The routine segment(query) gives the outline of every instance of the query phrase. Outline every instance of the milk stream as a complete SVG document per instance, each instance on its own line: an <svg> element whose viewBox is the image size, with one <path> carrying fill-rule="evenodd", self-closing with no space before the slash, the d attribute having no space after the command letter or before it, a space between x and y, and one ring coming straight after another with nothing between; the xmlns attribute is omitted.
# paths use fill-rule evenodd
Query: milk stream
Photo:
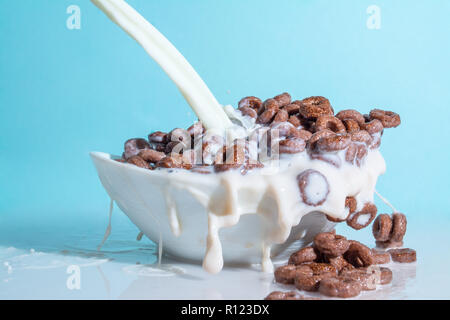
<svg viewBox="0 0 450 320"><path fill-rule="evenodd" d="M375 194L388 206L392 209L393 213L397 213L398 212L394 206L384 197L375 190L374 189Z"/></svg>
<svg viewBox="0 0 450 320"><path fill-rule="evenodd" d="M95 5L105 13L108 17L141 45L145 50L160 66L176 85L205 127L212 130L218 134L222 134L226 129L232 126L231 122L223 109L199 75L175 47L152 25L134 9L122 0L91 0Z"/></svg>

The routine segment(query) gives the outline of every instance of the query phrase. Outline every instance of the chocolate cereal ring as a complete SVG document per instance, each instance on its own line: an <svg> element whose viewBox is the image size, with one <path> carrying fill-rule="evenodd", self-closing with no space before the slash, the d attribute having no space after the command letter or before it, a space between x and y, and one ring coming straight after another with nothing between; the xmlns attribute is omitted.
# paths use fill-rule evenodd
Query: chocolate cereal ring
<svg viewBox="0 0 450 320"><path fill-rule="evenodd" d="M264 111L258 116L258 117L256 121L257 124L266 124L270 123L276 114L278 110L274 109L268 109Z"/></svg>
<svg viewBox="0 0 450 320"><path fill-rule="evenodd" d="M330 130L336 133L346 133L346 129L344 125L340 119L331 115L322 115L317 118L315 128L316 131L320 131L326 129Z"/></svg>
<svg viewBox="0 0 450 320"><path fill-rule="evenodd" d="M318 171L311 169L309 169L304 171L297 176L297 181L301 196L304 203L311 206L318 206L324 203L329 193L329 186L328 182L326 178L323 174Z"/></svg>
<svg viewBox="0 0 450 320"><path fill-rule="evenodd" d="M155 164L156 167L161 168L182 168L182 163L175 157L173 156L176 154L172 154L172 156L167 156L162 159Z"/></svg>
<svg viewBox="0 0 450 320"><path fill-rule="evenodd" d="M340 272L345 269L345 270L349 270L351 269L347 267L350 265L353 268L343 257L344 256L339 256L335 257L327 257L327 259L328 263L335 267L338 272Z"/></svg>
<svg viewBox="0 0 450 320"><path fill-rule="evenodd" d="M405 215L401 213L394 213L392 216L392 231L391 238L389 238L393 241L398 242L402 241L407 229L407 220ZM380 240L382 239L378 239L376 240Z"/></svg>
<svg viewBox="0 0 450 320"><path fill-rule="evenodd" d="M312 134L312 133L306 130L302 129L297 129L293 128L295 129L291 131L290 134L293 137L303 139L304 141L308 141L311 138Z"/></svg>
<svg viewBox="0 0 450 320"><path fill-rule="evenodd" d="M278 111L280 107L278 102L274 99L268 99L264 101L262 107L258 113L259 114L260 114L264 111L269 110L274 110L276 114Z"/></svg>
<svg viewBox="0 0 450 320"><path fill-rule="evenodd" d="M377 211L377 207L372 203L366 203L362 209L358 212L349 215L347 219L347 224L351 227L356 230L359 230L368 226L374 219L376 215Z"/></svg>
<svg viewBox="0 0 450 320"><path fill-rule="evenodd" d="M285 300L286 296L286 293L281 291L274 291L267 295L264 300Z"/></svg>
<svg viewBox="0 0 450 320"><path fill-rule="evenodd" d="M346 109L348 110L343 110L337 113L336 116L338 118L342 121L349 119L354 121L360 126L364 125L365 121L364 117L361 113L356 110L352 109Z"/></svg>
<svg viewBox="0 0 450 320"><path fill-rule="evenodd" d="M305 150L306 144L304 140L299 138L287 138L285 139L280 141L279 144L279 153L282 154L293 154L301 152Z"/></svg>
<svg viewBox="0 0 450 320"><path fill-rule="evenodd" d="M351 141L350 136L346 134L345 135L335 134L336 135L320 138L316 143L316 147L319 151L330 152L342 150L346 148L350 145Z"/></svg>
<svg viewBox="0 0 450 320"><path fill-rule="evenodd" d="M379 132L372 135L371 136L371 140L369 144L369 148L372 149L374 149L378 148L381 144L381 137L383 133L383 131Z"/></svg>
<svg viewBox="0 0 450 320"><path fill-rule="evenodd" d="M248 116L255 119L258 115L256 110L250 107L246 106L242 107L239 108L239 109L244 116Z"/></svg>
<svg viewBox="0 0 450 320"><path fill-rule="evenodd" d="M162 152L157 151L152 149L144 149L146 150L142 150L138 155L139 157L148 162L155 163L159 161L165 157L165 154Z"/></svg>
<svg viewBox="0 0 450 320"><path fill-rule="evenodd" d="M346 151L345 156L346 161L352 164L356 164L359 168L363 163L364 159L367 156L368 152L367 148L364 144L356 143L351 143L348 147Z"/></svg>
<svg viewBox="0 0 450 320"><path fill-rule="evenodd" d="M345 155L345 160L350 163L353 164L355 160L358 149L358 148L357 144L353 143L351 143L347 148Z"/></svg>
<svg viewBox="0 0 450 320"><path fill-rule="evenodd" d="M289 93L285 92L281 94L274 97L273 99L277 101L280 108L281 107L291 104L291 96Z"/></svg>
<svg viewBox="0 0 450 320"><path fill-rule="evenodd" d="M399 248L403 247L403 241L398 242L396 241L388 240L386 241L376 241L376 247L379 248L385 249L392 248Z"/></svg>
<svg viewBox="0 0 450 320"><path fill-rule="evenodd" d="M375 290L376 288L377 282L379 282L379 279L377 279L377 275L371 272L366 268L357 268L353 269L347 270L342 271L339 275L340 277L350 279L356 281L361 284L361 289L365 291L371 290Z"/></svg>
<svg viewBox="0 0 450 320"><path fill-rule="evenodd" d="M372 227L372 230L374 238L379 241L385 241L389 240L391 234L392 228L392 220L390 216L386 214L380 214L375 220Z"/></svg>
<svg viewBox="0 0 450 320"><path fill-rule="evenodd" d="M145 149L149 149L151 148L149 142L147 142L147 140L140 138L134 138L126 141L124 145L124 154L123 154L125 159L128 159L139 154L139 152Z"/></svg>
<svg viewBox="0 0 450 320"><path fill-rule="evenodd" d="M160 131L156 131L148 135L148 139L150 143L164 143L164 144L168 142L168 134Z"/></svg>
<svg viewBox="0 0 450 320"><path fill-rule="evenodd" d="M344 119L342 120L341 120L344 125L346 130L348 133L357 132L360 130L360 126L359 126L358 122L352 119Z"/></svg>
<svg viewBox="0 0 450 320"><path fill-rule="evenodd" d="M265 131L261 131L263 135L267 135L268 140L273 138L276 131L278 132L278 137L280 138L284 138L292 135L292 132L297 130L291 123L287 122L280 122L278 123L274 122L270 124L270 132L269 130Z"/></svg>
<svg viewBox="0 0 450 320"><path fill-rule="evenodd" d="M300 120L297 115L291 115L288 120L288 122L292 124L296 128L300 126L301 124Z"/></svg>
<svg viewBox="0 0 450 320"><path fill-rule="evenodd" d="M374 264L385 264L390 262L391 260L389 253L387 252L375 249L372 249L372 253L374 260Z"/></svg>
<svg viewBox="0 0 450 320"><path fill-rule="evenodd" d="M390 111L386 111L378 109L375 109L371 110L369 115L371 119L375 119L380 120L384 128L388 128L397 127L401 122L400 117L397 113Z"/></svg>
<svg viewBox="0 0 450 320"><path fill-rule="evenodd" d="M310 262L312 263L306 263L302 265L308 266L311 270L312 270L314 275L318 275L331 274L332 276L336 276L337 272L336 268L332 265L328 263L314 262Z"/></svg>
<svg viewBox="0 0 450 320"><path fill-rule="evenodd" d="M305 247L293 253L290 257L288 263L289 264L299 265L306 262L311 262L316 260L317 259L317 255L313 247Z"/></svg>
<svg viewBox="0 0 450 320"><path fill-rule="evenodd" d="M310 297L306 297L297 293L296 291L280 292L282 291L274 291L267 296L266 295L265 300L320 300L320 298Z"/></svg>
<svg viewBox="0 0 450 320"><path fill-rule="evenodd" d="M362 128L372 135L382 131L384 128L381 122L382 121L376 120L378 119L374 119L369 122L365 123L363 127Z"/></svg>
<svg viewBox="0 0 450 320"><path fill-rule="evenodd" d="M318 288L318 283L321 279L321 277L313 274L313 272L311 268L310 268L306 265L301 265L296 269L297 271L295 275L294 282L294 283L297 289L307 291L316 291Z"/></svg>
<svg viewBox="0 0 450 320"><path fill-rule="evenodd" d="M270 130L274 130L273 131L269 131L263 132L263 134L267 134L267 137L271 139L274 138L274 132L278 130L278 136L279 138L292 137L297 137L292 134L298 131L291 123L286 121L287 122L274 122L270 124Z"/></svg>
<svg viewBox="0 0 450 320"><path fill-rule="evenodd" d="M319 292L324 295L332 297L348 298L357 296L361 291L361 286L359 282L351 279L339 277L337 278L332 278L324 279L320 281Z"/></svg>
<svg viewBox="0 0 450 320"><path fill-rule="evenodd" d="M325 233L320 233L316 235L313 242L315 247L320 252L332 257L336 257L341 255L345 253L349 249L350 243L345 237L328 232L323 232Z"/></svg>
<svg viewBox="0 0 450 320"><path fill-rule="evenodd" d="M295 103L290 103L292 104L285 105L285 106L281 108L286 111L289 115L293 115L299 113L299 105Z"/></svg>
<svg viewBox="0 0 450 320"><path fill-rule="evenodd" d="M294 282L297 289L307 291L317 291L319 287L320 282L324 279L336 276L337 272L335 268L329 264L319 263L307 263L309 264L304 264L298 267Z"/></svg>
<svg viewBox="0 0 450 320"><path fill-rule="evenodd" d="M349 209L349 214L351 214L355 212L357 208L357 202L355 197L349 196L345 198L345 207Z"/></svg>
<svg viewBox="0 0 450 320"><path fill-rule="evenodd" d="M375 263L373 258L372 251L366 246L357 241L352 240L350 243L349 249L345 252L344 257L350 264L357 268L363 267L367 267Z"/></svg>
<svg viewBox="0 0 450 320"><path fill-rule="evenodd" d="M318 116L327 114L332 115L335 113L328 99L320 96L314 96L301 100L299 104L299 111L302 116L306 118L310 118L314 119L320 117Z"/></svg>
<svg viewBox="0 0 450 320"><path fill-rule="evenodd" d="M357 145L357 150L355 160L357 166L360 167L363 163L364 159L367 155L368 154L368 150L366 146L359 144L361 145Z"/></svg>
<svg viewBox="0 0 450 320"><path fill-rule="evenodd" d="M243 107L249 107L253 109L258 112L258 110L260 110L262 106L262 100L254 96L249 96L243 98L239 101L238 106L239 109Z"/></svg>
<svg viewBox="0 0 450 320"><path fill-rule="evenodd" d="M404 248L400 249L391 249L388 251L391 256L393 261L401 263L408 263L415 262L416 260L416 251L412 249L407 248Z"/></svg>
<svg viewBox="0 0 450 320"><path fill-rule="evenodd" d="M296 274L297 270L297 266L288 264L289 265L281 266L279 267L275 270L274 275L276 282L282 283L285 284L293 284Z"/></svg>
<svg viewBox="0 0 450 320"><path fill-rule="evenodd" d="M308 148L312 150L316 148L316 144L321 138L334 136L335 134L330 130L326 129L324 130L318 131L313 134L312 135L308 141Z"/></svg>
<svg viewBox="0 0 450 320"><path fill-rule="evenodd" d="M277 123L282 122L284 122L288 120L289 119L289 115L287 111L282 109L276 113L276 114L273 120L273 122Z"/></svg>
<svg viewBox="0 0 450 320"><path fill-rule="evenodd" d="M351 141L355 142L359 142L364 143L367 145L369 145L372 141L372 137L368 132L364 130L360 130L360 131L353 132L350 134L351 140Z"/></svg>
<svg viewBox="0 0 450 320"><path fill-rule="evenodd" d="M139 156L133 156L127 159L128 164L129 163L137 166L141 168L150 169L150 168L147 162Z"/></svg>

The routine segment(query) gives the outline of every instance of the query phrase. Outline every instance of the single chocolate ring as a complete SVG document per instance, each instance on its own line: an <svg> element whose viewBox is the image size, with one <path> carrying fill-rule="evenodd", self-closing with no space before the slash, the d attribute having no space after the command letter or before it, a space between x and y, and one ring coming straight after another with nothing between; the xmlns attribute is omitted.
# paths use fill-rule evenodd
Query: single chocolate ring
<svg viewBox="0 0 450 320"><path fill-rule="evenodd" d="M346 129L344 125L340 119L331 115L322 115L317 118L316 123L315 129L316 131L320 131L326 129L328 129L336 133L346 133Z"/></svg>
<svg viewBox="0 0 450 320"><path fill-rule="evenodd" d="M296 274L297 270L297 266L289 264L287 265L281 266L276 269L274 273L275 280L280 283L287 284L293 284Z"/></svg>
<svg viewBox="0 0 450 320"><path fill-rule="evenodd" d="M350 243L349 249L345 252L344 257L349 263L358 268L361 267L367 267L375 263L373 258L372 251L366 246L357 241L352 240Z"/></svg>
<svg viewBox="0 0 450 320"><path fill-rule="evenodd" d="M313 96L300 101L299 111L302 116L306 118L310 118L314 119L319 117L321 115L327 114L332 115L335 113L328 99L320 96Z"/></svg>
<svg viewBox="0 0 450 320"><path fill-rule="evenodd" d="M378 109L374 109L372 110L371 110L369 115L371 119L376 119L380 120L384 128L388 128L397 127L401 122L400 117L397 113L390 111L386 111Z"/></svg>
<svg viewBox="0 0 450 320"><path fill-rule="evenodd" d="M313 134L312 135L308 141L308 149L313 150L315 149L317 141L319 141L321 138L333 136L335 135L331 130L325 129L324 130L318 131Z"/></svg>
<svg viewBox="0 0 450 320"><path fill-rule="evenodd" d="M299 265L306 262L311 262L317 259L317 255L313 247L305 247L291 254L288 263L289 264Z"/></svg>
<svg viewBox="0 0 450 320"><path fill-rule="evenodd" d="M343 110L337 113L336 116L338 118L342 121L349 119L355 121L360 126L362 126L365 122L364 116L359 112L357 110L351 109L346 109L348 110Z"/></svg>
<svg viewBox="0 0 450 320"><path fill-rule="evenodd" d="M391 260L390 255L388 252L375 249L371 249L374 261L374 264L385 264L390 262Z"/></svg>
<svg viewBox="0 0 450 320"><path fill-rule="evenodd" d="M247 106L242 106L244 107L239 107L239 109L244 116L248 116L255 119L256 117L257 119L257 112L256 110L252 108Z"/></svg>
<svg viewBox="0 0 450 320"><path fill-rule="evenodd" d="M279 153L282 154L292 154L299 153L305 150L306 144L306 143L303 139L297 138L286 138L288 139L281 140L279 143Z"/></svg>
<svg viewBox="0 0 450 320"><path fill-rule="evenodd" d="M316 146L319 151L330 152L332 152L342 150L346 148L350 145L351 141L350 136L346 134L340 135L342 134L335 134L332 136L323 137L316 142Z"/></svg>
<svg viewBox="0 0 450 320"><path fill-rule="evenodd" d="M357 121L352 119L345 119L341 120L344 125L347 132L350 133L356 132L360 131L360 127Z"/></svg>
<svg viewBox="0 0 450 320"><path fill-rule="evenodd" d="M254 96L249 96L243 98L239 101L238 106L239 109L243 107L249 107L253 109L258 112L258 110L260 110L262 106L262 100Z"/></svg>
<svg viewBox="0 0 450 320"><path fill-rule="evenodd" d="M389 240L391 234L392 228L392 220L390 216L386 214L380 214L375 220L372 227L373 235L376 240L381 241L385 241Z"/></svg>
<svg viewBox="0 0 450 320"><path fill-rule="evenodd" d="M277 101L279 106L279 107L283 107L290 104L291 102L291 96L289 93L285 92L281 94L274 97L273 99Z"/></svg>
<svg viewBox="0 0 450 320"><path fill-rule="evenodd" d="M372 135L379 132L383 131L384 128L381 121L377 119L374 119L364 124L363 129L367 131L368 133Z"/></svg>
<svg viewBox="0 0 450 320"><path fill-rule="evenodd" d="M416 261L416 251L412 249L407 248L403 248L401 249L391 249L388 251L391 256L393 261L403 263L410 263Z"/></svg>
<svg viewBox="0 0 450 320"><path fill-rule="evenodd" d="M128 164L129 163L137 166L142 168L149 169L151 169L150 168L147 162L139 156L133 156L127 159Z"/></svg>
<svg viewBox="0 0 450 320"><path fill-rule="evenodd" d="M358 212L349 215L347 219L347 224L351 227L356 230L359 230L368 226L374 219L376 215L377 211L377 207L372 203L366 203L362 209Z"/></svg>
<svg viewBox="0 0 450 320"><path fill-rule="evenodd" d="M318 206L324 203L328 196L329 192L329 186L328 182L326 178L323 174L318 171L311 169L309 169L304 171L297 176L297 182L303 202L308 205L313 206Z"/></svg>
<svg viewBox="0 0 450 320"><path fill-rule="evenodd" d="M394 241L398 242L402 241L407 229L407 220L405 215L401 213L394 213L392 216L392 229L391 240Z"/></svg>
<svg viewBox="0 0 450 320"><path fill-rule="evenodd" d="M336 257L341 255L345 253L349 249L350 243L345 237L327 232L323 232L325 233L320 233L315 236L314 241L314 245L320 252L332 257Z"/></svg>
<svg viewBox="0 0 450 320"><path fill-rule="evenodd" d="M356 281L351 279L338 277L339 278L332 278L324 279L320 281L319 292L327 296L345 298L354 297L358 295L361 291L361 285Z"/></svg>

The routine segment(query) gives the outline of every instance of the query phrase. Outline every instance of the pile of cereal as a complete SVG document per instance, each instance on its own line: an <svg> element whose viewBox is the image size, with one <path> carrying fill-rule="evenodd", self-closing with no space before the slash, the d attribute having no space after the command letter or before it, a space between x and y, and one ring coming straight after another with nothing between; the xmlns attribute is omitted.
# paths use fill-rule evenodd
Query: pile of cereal
<svg viewBox="0 0 450 320"><path fill-rule="evenodd" d="M255 131L262 130L268 135L272 131L277 131L277 140L269 142L269 150L274 142L278 143L279 154L293 154L306 152L310 158L325 161L337 167L341 166L340 157L335 156L337 152L345 150L345 161L357 166L361 165L369 149L379 148L384 128L391 128L400 125L400 116L394 112L374 109L367 116L351 109L339 111L336 115L328 99L318 96L293 101L287 92L263 101L253 95L239 100L238 109L242 115L253 121ZM168 133L157 131L149 134L148 139L136 138L126 141L123 156L119 161L126 162L151 170L158 168L180 168L202 173L220 172L237 168L244 175L250 170L265 166L257 158L253 159L248 147L248 141L234 141L228 144L219 136L209 136L199 121L186 130L179 128L174 129ZM209 166L210 170L198 170Z"/></svg>
<svg viewBox="0 0 450 320"><path fill-rule="evenodd" d="M391 262L408 263L416 261L416 251L408 248L395 248L385 251L383 249L402 246L406 230L406 216L400 213L395 213L391 216L386 214L379 214L373 225L373 234L376 240L377 248L371 249L358 241L350 240L333 232L318 233L315 237L312 246L302 248L291 255L288 264L277 268L274 273L275 281L282 284L293 285L299 290L310 292L319 292L323 295L331 297L347 298L354 297L367 290L376 290L378 285L386 285L392 281L393 273L389 268L378 266ZM295 291L284 292L275 291L266 296L267 300L303 300L307 298Z"/></svg>

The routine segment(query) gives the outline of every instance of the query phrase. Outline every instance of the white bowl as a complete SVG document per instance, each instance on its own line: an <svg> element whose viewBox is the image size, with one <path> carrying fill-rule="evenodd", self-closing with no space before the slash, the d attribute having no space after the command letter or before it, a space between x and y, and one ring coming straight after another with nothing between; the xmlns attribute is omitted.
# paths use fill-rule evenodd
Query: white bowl
<svg viewBox="0 0 450 320"><path fill-rule="evenodd" d="M176 257L192 261L201 261L205 255L208 224L206 206L197 196L177 186L194 183L191 175L195 175L195 188L209 194L214 194L215 189L219 187L218 181L213 174L203 174L193 173L188 171L173 173L169 182L167 172L156 170L152 171L116 161L110 154L92 151L91 156L96 168L102 184L111 198L115 201L118 206L147 237L156 243L162 238L164 252ZM242 216L239 222L234 226L221 229L220 234L225 265L257 263L261 262L264 231L267 227L276 223L276 215L247 214ZM289 237L283 244L273 246L271 252L272 258L279 261L286 259L292 251L309 244L317 233L332 230L335 224L328 221L323 213L315 212L304 216L298 225L293 228ZM181 229L180 235L176 236L170 224L166 195L167 190L171 196L177 208Z"/></svg>

